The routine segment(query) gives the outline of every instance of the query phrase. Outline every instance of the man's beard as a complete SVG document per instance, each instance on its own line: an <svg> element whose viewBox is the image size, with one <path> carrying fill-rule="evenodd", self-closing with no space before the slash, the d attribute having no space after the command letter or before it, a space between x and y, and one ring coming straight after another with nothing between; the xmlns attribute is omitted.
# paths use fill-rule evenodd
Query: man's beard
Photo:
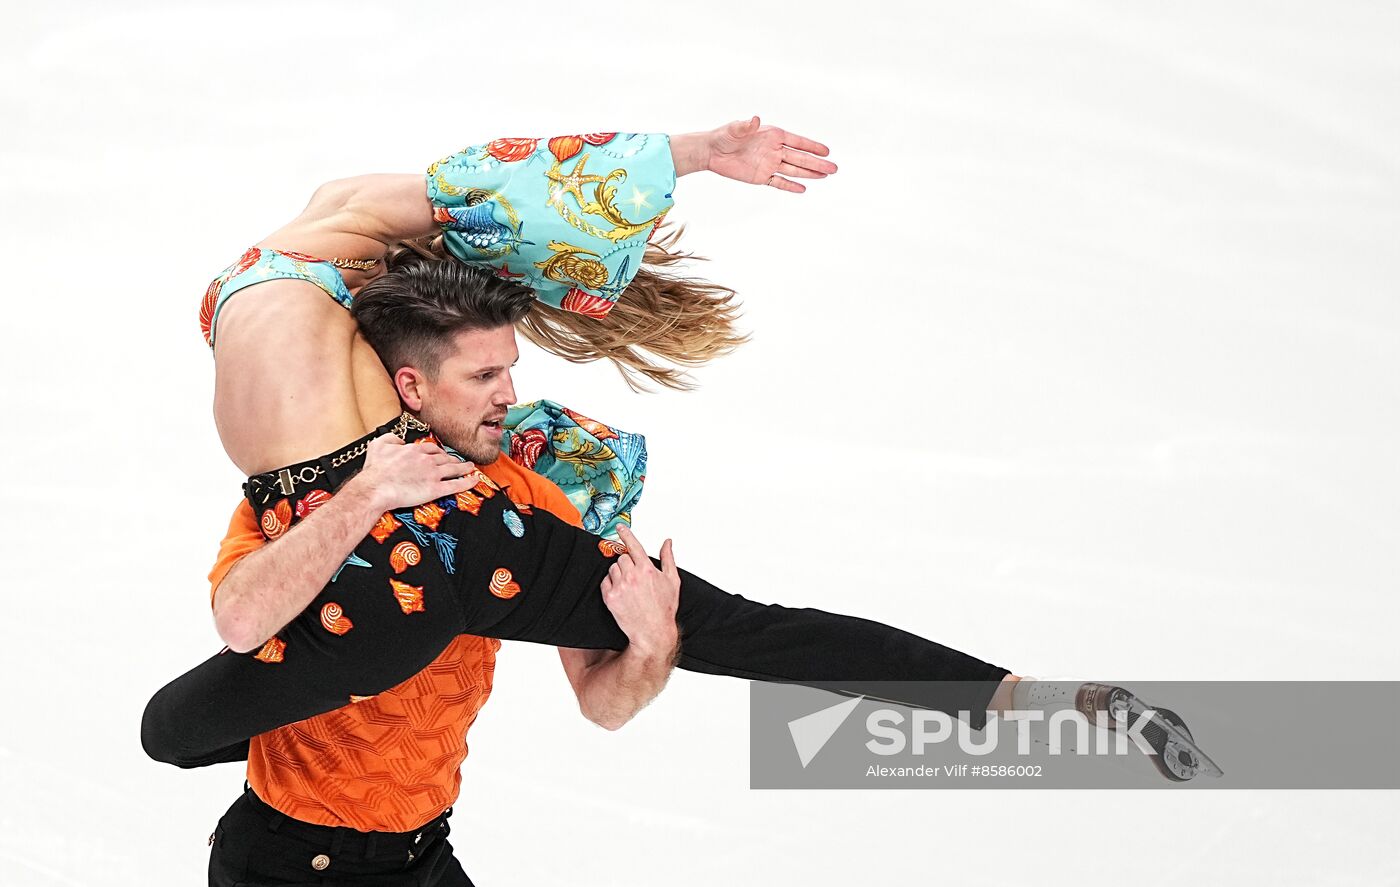
<svg viewBox="0 0 1400 887"><path fill-rule="evenodd" d="M480 422L469 424L438 416L436 422L422 416L430 425L433 434L445 445L456 451L468 460L478 465L491 464L500 457L501 451L496 441L483 438L481 434L484 427Z"/></svg>
<svg viewBox="0 0 1400 887"><path fill-rule="evenodd" d="M480 465L491 464L499 458L501 451L496 441L481 439L480 434L482 426L478 424L467 429L433 426L433 430L441 441L475 464Z"/></svg>

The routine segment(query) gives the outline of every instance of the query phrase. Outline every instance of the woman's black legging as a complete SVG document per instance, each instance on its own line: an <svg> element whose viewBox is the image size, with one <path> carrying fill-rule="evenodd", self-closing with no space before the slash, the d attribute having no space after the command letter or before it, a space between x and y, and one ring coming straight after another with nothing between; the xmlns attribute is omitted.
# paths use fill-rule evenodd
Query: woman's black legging
<svg viewBox="0 0 1400 887"><path fill-rule="evenodd" d="M314 603L256 654L220 653L163 687L149 702L142 722L142 743L151 758L187 768L244 758L250 737L328 711L396 686L432 662L459 633L577 648L623 650L628 641L601 598L600 584L614 557L599 539L544 512L514 506L503 492L483 486L475 498L397 512L364 541ZM820 611L759 604L721 590L683 569L678 618L681 633L680 668L710 674L832 688L953 713L968 711L975 726L1006 670L912 634L867 620Z"/></svg>

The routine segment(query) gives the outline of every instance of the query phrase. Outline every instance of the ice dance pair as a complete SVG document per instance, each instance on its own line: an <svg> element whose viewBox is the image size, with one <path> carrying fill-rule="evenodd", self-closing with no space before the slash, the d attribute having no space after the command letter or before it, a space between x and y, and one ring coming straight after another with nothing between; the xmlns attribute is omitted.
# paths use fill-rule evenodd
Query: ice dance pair
<svg viewBox="0 0 1400 887"><path fill-rule="evenodd" d="M192 767L247 757L258 739L308 719L348 720L428 672L467 637L517 639L558 645L577 692L624 720L657 691L671 665L712 674L816 685L903 681L920 688L902 702L982 718L989 709L1074 703L1056 695L1027 693L1006 670L897 629L848 616L753 603L675 567L666 549L660 562L593 533L624 527L640 489L641 440L563 409L530 428L511 421L515 329L571 360L600 356L664 384L684 384L668 363L700 363L738 344L728 290L663 273L674 256L649 240L669 208L676 176L709 170L732 179L794 190L793 177L819 178L834 172L821 145L751 121L682 137L604 133L541 139L497 139L430 166L428 178L374 175L321 188L302 216L255 247L211 285L200 315L216 359L216 419L229 456L250 475L215 598L216 622L231 648L157 692L143 720L143 743L156 759ZM314 790L311 797L261 797L258 803L308 827L394 834L414 832L359 818L376 803L368 794L343 807ZM559 515L493 478L491 465L519 460L562 482L577 515ZM455 799L455 779L448 792L425 792L433 809L395 803L402 815L431 824ZM250 855L211 863L211 879L257 879ZM264 757L261 775L305 764L291 743ZM438 852L439 883L468 883ZM427 865L411 850L390 865ZM398 800L415 794L402 784L385 792ZM324 865L319 872L343 870L329 852Z"/></svg>

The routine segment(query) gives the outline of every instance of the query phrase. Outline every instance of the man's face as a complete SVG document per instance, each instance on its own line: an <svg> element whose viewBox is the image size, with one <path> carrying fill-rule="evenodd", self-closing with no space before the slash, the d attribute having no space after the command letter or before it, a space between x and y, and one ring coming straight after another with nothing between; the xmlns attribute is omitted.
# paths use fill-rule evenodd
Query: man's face
<svg viewBox="0 0 1400 887"><path fill-rule="evenodd" d="M516 401L510 371L519 358L513 327L508 325L494 329L459 332L452 338L452 346L433 380L419 374L415 389L421 404L419 415L442 441L475 463L488 464L499 458L502 435L501 423L509 406Z"/></svg>

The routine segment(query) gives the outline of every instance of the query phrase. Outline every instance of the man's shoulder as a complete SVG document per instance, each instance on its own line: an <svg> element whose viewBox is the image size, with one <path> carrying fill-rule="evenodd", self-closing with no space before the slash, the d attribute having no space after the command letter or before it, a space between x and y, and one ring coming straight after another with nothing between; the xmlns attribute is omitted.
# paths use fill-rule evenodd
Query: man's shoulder
<svg viewBox="0 0 1400 887"><path fill-rule="evenodd" d="M577 508L557 484L533 470L522 465L504 453L490 465L480 466L482 471L499 485L511 487L511 497L513 501L520 502L545 509L566 522L577 526L581 525L581 517Z"/></svg>
<svg viewBox="0 0 1400 887"><path fill-rule="evenodd" d="M478 466L484 473L499 485L503 486L522 487L529 491L531 505L540 498L553 492L562 495L562 490L554 483L531 469L525 467L503 452L498 459L487 465Z"/></svg>

